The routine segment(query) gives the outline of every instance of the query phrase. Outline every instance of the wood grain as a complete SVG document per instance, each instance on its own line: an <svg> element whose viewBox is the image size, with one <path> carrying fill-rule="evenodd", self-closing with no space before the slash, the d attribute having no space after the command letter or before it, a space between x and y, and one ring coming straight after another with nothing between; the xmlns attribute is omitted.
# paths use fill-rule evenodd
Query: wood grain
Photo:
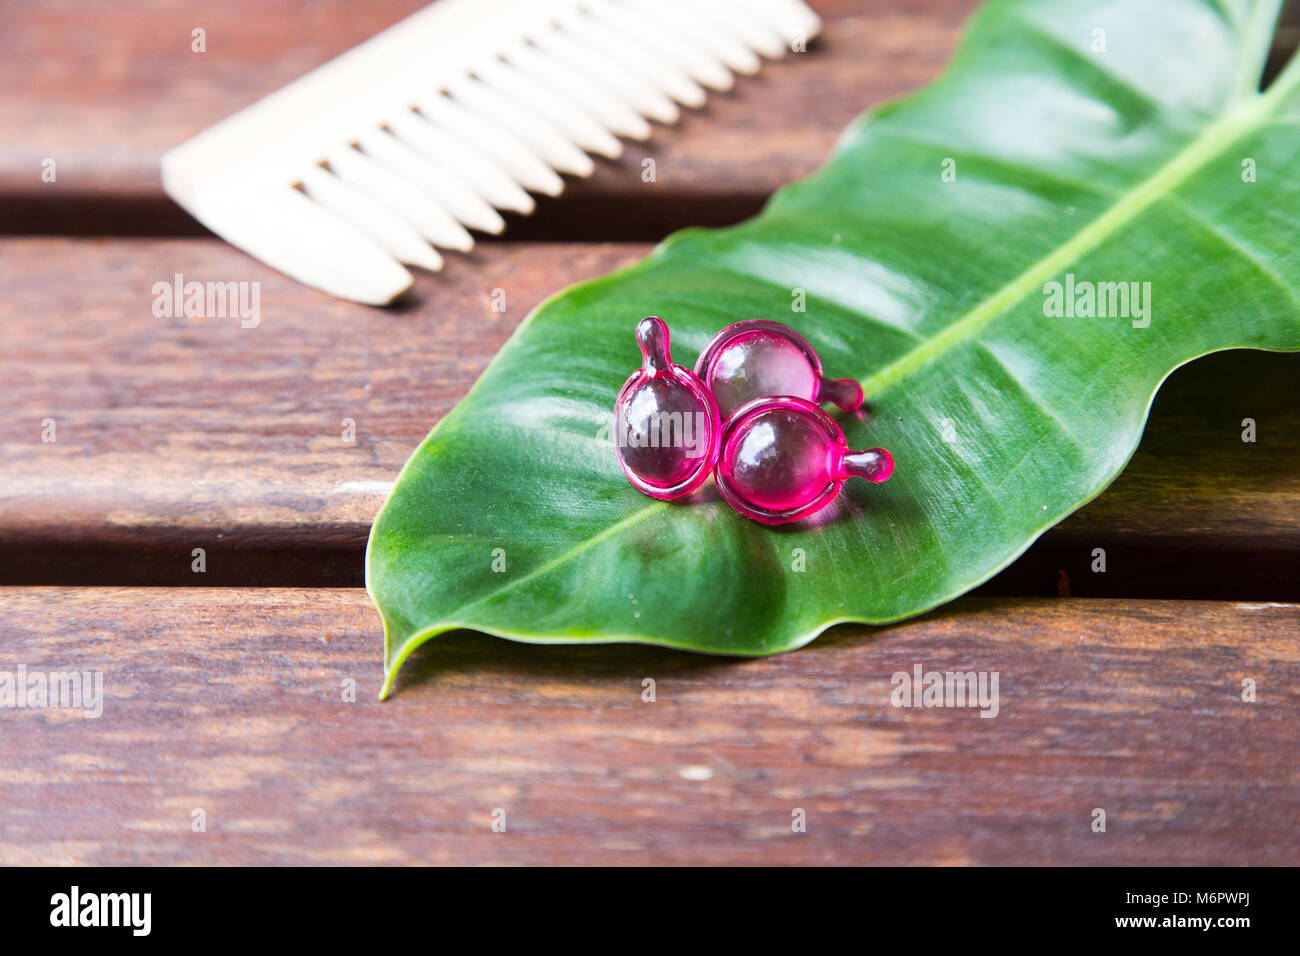
<svg viewBox="0 0 1300 956"><path fill-rule="evenodd" d="M423 0L380 0L370 3L239 0L216 7L171 0L132 4L91 3L68 6L37 0L16 0L0 8L0 130L0 232L196 234L203 230L162 195L157 164L164 151L425 5ZM544 202L531 220L513 222L523 238L543 234L649 240L684 225L732 221L752 214L772 190L821 166L846 123L869 106L925 84L941 71L976 0L927 0L903 4L849 0L813 0L826 22L825 36L806 52L769 65L755 78L742 78L729 94L711 94L709 104L671 128L658 127L650 143L629 145L621 160L601 162L590 180L572 181L561 200ZM58 182L41 182L41 162L48 157L57 160ZM191 30L206 29L208 53L191 53ZM642 159L657 161L656 183L642 183ZM611 211L608 200L616 195L623 204Z"/></svg>
<svg viewBox="0 0 1300 956"><path fill-rule="evenodd" d="M398 469L430 426L455 405L528 310L559 287L633 262L645 247L493 244L437 277L422 275L417 298L398 310L367 309L312 292L216 240L112 241L11 240L0 251L0 324L7 347L0 361L0 537L11 558L28 547L52 549L52 557L69 566L91 551L172 552L192 583L189 554L195 546L209 549L207 583L233 583L258 561L239 552L347 552L347 580L354 580L368 527ZM245 330L238 319L155 318L152 285L177 273L198 281L260 282L260 324ZM56 443L41 442L42 420L55 420ZM89 563L111 573L114 563L96 552ZM344 419L355 421L355 444L344 443ZM503 292L506 312L493 311L495 289Z"/></svg>
<svg viewBox="0 0 1300 956"><path fill-rule="evenodd" d="M103 670L104 704L98 720L71 710L0 709L0 863L95 864L537 863L1296 864L1300 833L1300 784L1295 757L1300 728L1300 607L1167 602L963 600L939 615L879 630L839 627L800 652L743 662L631 646L543 647L456 633L420 651L390 702L374 699L380 678L378 621L363 592L351 590L136 589L0 590L0 670ZM984 720L971 708L895 708L890 702L892 674L923 669L999 672L999 716ZM793 809L807 811L807 833L791 832ZM192 810L206 811L206 833L191 832ZM1090 829L1096 807L1107 811L1106 833ZM1257 702L1241 701L1244 678L1256 681ZM496 808L506 811L506 833L490 830ZM655 680L655 702L641 700L646 677ZM344 680L356 680L356 702L343 700Z"/></svg>
<svg viewBox="0 0 1300 956"><path fill-rule="evenodd" d="M462 396L524 315L547 294L568 283L628 264L649 250L639 245L492 244L441 276L421 276L415 297L400 311L364 309L306 290L218 241L103 241L31 239L0 242L0 514L0 583L360 585L363 543L389 483L424 435ZM1156 401L1147 438L1129 468L1105 495L1046 536L1024 559L989 586L993 593L1056 594L1065 574L1073 594L1299 599L1295 560L1300 536L1300 355L1238 352L1211 356L1176 372ZM179 272L188 279L261 282L261 322L244 330L237 319L156 318L151 287ZM191 573L191 551L207 550L207 572ZM1097 547L1107 549L1107 573L1090 570ZM1257 442L1243 443L1241 421L1255 419ZM41 442L44 419L56 421L56 443ZM356 421L355 445L343 443L343 420ZM506 313L492 311L493 289L505 290Z"/></svg>
<svg viewBox="0 0 1300 956"><path fill-rule="evenodd" d="M166 150L424 6L424 0L379 0L361 5L337 0L238 0L215 7L176 0L60 4L39 0L9 0L0 10L0 130L0 233L196 235L204 230L161 193L157 161ZM812 0L827 28L807 54L768 64L756 78L742 78L732 94L712 94L707 108L657 132L649 144L630 144L620 161L601 161L590 180L572 182L561 199L541 201L536 216L511 222L515 239L650 240L687 225L718 225L751 216L774 189L821 166L842 129L867 107L923 86L941 72L979 0ZM1293 5L1275 39L1270 76L1296 47L1300 10ZM655 158L659 174L653 186L641 182L642 159ZM60 177L53 185L40 180L43 159L55 158ZM191 52L191 30L207 30L208 52Z"/></svg>

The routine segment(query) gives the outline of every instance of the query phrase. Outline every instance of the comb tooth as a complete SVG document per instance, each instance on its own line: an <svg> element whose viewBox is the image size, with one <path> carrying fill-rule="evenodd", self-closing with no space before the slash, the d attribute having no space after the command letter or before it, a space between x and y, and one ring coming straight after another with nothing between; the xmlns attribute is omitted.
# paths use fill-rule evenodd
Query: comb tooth
<svg viewBox="0 0 1300 956"><path fill-rule="evenodd" d="M413 285L413 276L379 245L341 219L326 211L297 189L287 184L253 190L200 189L192 195L189 210L216 234L293 279L340 297L372 305L387 305Z"/></svg>
<svg viewBox="0 0 1300 956"><path fill-rule="evenodd" d="M361 135L360 142L361 149L381 164L392 169L423 189L453 216L469 228L492 234L500 234L504 229L505 223L501 216L459 176L423 157L385 130L375 130Z"/></svg>
<svg viewBox="0 0 1300 956"><path fill-rule="evenodd" d="M417 98L416 105L429 121L435 125L451 130L494 159L516 180L527 189L552 196L558 195L563 189L563 182L555 171L514 135L496 124L485 121L443 95L437 94L431 97Z"/></svg>
<svg viewBox="0 0 1300 956"><path fill-rule="evenodd" d="M680 117L680 112L675 104L656 87L632 74L624 67L570 33L547 29L538 31L533 37L539 46L578 69L588 73L648 118L667 125L675 123Z"/></svg>
<svg viewBox="0 0 1300 956"><path fill-rule="evenodd" d="M670 61L654 55L640 38L630 38L620 32L611 29L593 17L580 13L562 21L562 26L581 40L606 53L615 60L626 65L627 69L638 74L657 89L665 93L678 103L689 108L697 109L703 106L707 97L702 87Z"/></svg>
<svg viewBox="0 0 1300 956"><path fill-rule="evenodd" d="M531 44L518 44L506 54L507 61L529 76L552 84L590 111L602 124L616 135L639 141L647 140L653 131L648 122L637 112L620 99L592 82L590 76L570 66L566 62Z"/></svg>
<svg viewBox="0 0 1300 956"><path fill-rule="evenodd" d="M528 76L501 60L493 60L482 67L476 67L476 73L483 82L543 115L560 128L582 149L610 159L617 159L622 153L622 145L615 136L583 107L556 87L543 82L540 78Z"/></svg>
<svg viewBox="0 0 1300 956"><path fill-rule="evenodd" d="M786 54L787 48L781 36L764 22L756 19L746 9L737 9L732 0L692 0L702 5L712 19L719 23L748 46L770 59L780 59Z"/></svg>
<svg viewBox="0 0 1300 956"><path fill-rule="evenodd" d="M464 252L471 251L475 243L468 231L438 204L407 180L352 147L348 146L326 152L326 160L340 179L369 196L415 228L425 239L437 246Z"/></svg>
<svg viewBox="0 0 1300 956"><path fill-rule="evenodd" d="M743 0L741 1L779 32L788 44L798 39L808 40L821 33L822 23L818 15L801 0Z"/></svg>
<svg viewBox="0 0 1300 956"><path fill-rule="evenodd" d="M641 16L658 23L670 30L683 30L732 70L743 75L755 75L761 67L761 60L748 45L734 35L712 15L709 8L674 0L629 0Z"/></svg>
<svg viewBox="0 0 1300 956"><path fill-rule="evenodd" d="M414 112L402 111L391 116L388 125L398 138L419 152L464 178L485 199L497 208L527 214L532 213L536 203L519 184L489 156L446 130L437 128Z"/></svg>
<svg viewBox="0 0 1300 956"><path fill-rule="evenodd" d="M511 130L546 162L559 171L582 177L590 176L595 170L591 159L562 133L498 92L477 80L467 78L453 84L450 91L455 98L490 119Z"/></svg>
<svg viewBox="0 0 1300 956"><path fill-rule="evenodd" d="M301 182L306 193L322 207L351 223L402 262L437 271L442 268L443 258L413 228L378 202L318 166L312 166L303 171Z"/></svg>
<svg viewBox="0 0 1300 956"><path fill-rule="evenodd" d="M627 37L639 40L655 49L659 54L675 63L697 82L710 89L723 92L731 90L734 85L734 76L720 61L679 30L669 31L659 22L647 17L638 16L628 7L622 4L607 2L591 8L591 14Z"/></svg>

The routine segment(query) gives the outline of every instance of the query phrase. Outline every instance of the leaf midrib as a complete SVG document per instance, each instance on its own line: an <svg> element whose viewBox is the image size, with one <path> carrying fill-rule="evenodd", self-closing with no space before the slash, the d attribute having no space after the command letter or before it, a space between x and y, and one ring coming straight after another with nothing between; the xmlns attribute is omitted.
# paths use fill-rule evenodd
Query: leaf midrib
<svg viewBox="0 0 1300 956"><path fill-rule="evenodd" d="M1265 95L1255 93L1238 101L1234 106L1176 154L1151 177L1121 195L1113 205L1061 245L1039 260L950 325L871 375L860 379L866 397L876 395L962 343L973 339L982 329L1016 305L1048 280L1092 250L1156 202L1172 195L1187 179L1247 134L1260 128L1259 120L1269 112L1272 97L1279 96L1284 87L1281 77Z"/></svg>
<svg viewBox="0 0 1300 956"><path fill-rule="evenodd" d="M1300 59L1295 60L1276 79L1267 92L1244 95L1149 178L1121 195L1115 204L1072 237L973 308L941 332L870 376L861 378L864 394L870 398L974 336L1062 269L1096 247L1155 202L1173 193L1182 183L1248 133L1257 129L1276 101L1300 80ZM466 611L508 592L567 563L605 540L667 509L668 502L656 501L611 525L522 576L500 586L444 616L441 621L464 621ZM442 624L419 630L402 641L403 648Z"/></svg>

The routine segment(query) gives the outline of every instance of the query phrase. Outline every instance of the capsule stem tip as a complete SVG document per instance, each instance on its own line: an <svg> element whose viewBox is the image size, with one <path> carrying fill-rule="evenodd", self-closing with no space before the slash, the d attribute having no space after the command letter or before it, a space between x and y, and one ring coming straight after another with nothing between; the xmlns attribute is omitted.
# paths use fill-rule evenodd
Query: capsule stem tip
<svg viewBox="0 0 1300 956"><path fill-rule="evenodd" d="M649 371L664 371L671 367L669 348L670 335L666 323L658 316L647 316L638 323L636 330L636 339L644 358L644 370Z"/></svg>
<svg viewBox="0 0 1300 956"><path fill-rule="evenodd" d="M866 451L847 454L844 460L844 470L846 475L860 477L876 483L884 482L890 478L894 469L894 462L891 453L882 448L874 448Z"/></svg>
<svg viewBox="0 0 1300 956"><path fill-rule="evenodd" d="M823 377L820 380L819 399L823 401L830 401L843 411L850 412L857 411L862 405L864 401L864 393L862 387L856 380L848 378L838 379L830 379Z"/></svg>

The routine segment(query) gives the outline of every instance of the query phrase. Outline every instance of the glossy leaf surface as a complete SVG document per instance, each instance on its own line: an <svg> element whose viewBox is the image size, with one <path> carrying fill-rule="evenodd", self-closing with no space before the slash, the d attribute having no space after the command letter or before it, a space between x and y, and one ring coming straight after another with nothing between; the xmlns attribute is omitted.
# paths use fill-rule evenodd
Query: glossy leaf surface
<svg viewBox="0 0 1300 956"><path fill-rule="evenodd" d="M1177 365L1218 348L1299 348L1300 71L1292 65L1262 94L1257 90L1279 9L1277 2L1001 0L977 14L947 74L931 88L868 113L850 129L821 173L779 192L761 216L734 228L680 232L632 269L573 288L543 304L518 330L463 402L438 425L408 463L373 529L367 560L367 585L385 620L388 685L410 650L442 631L464 626L522 641L636 641L717 653L764 654L801 646L834 622L888 622L927 610L979 584L1017 557L1039 534L1100 492L1121 470L1137 445L1154 391ZM688 365L719 328L744 318L772 318L799 329L835 375L857 377L864 386L871 417L836 415L852 447L892 450L897 470L886 485L851 480L833 506L812 520L773 530L736 515L709 486L687 502L657 502L633 490L618 466L609 428L613 397L640 360L632 329L647 314L661 315L672 327L674 360Z"/></svg>

